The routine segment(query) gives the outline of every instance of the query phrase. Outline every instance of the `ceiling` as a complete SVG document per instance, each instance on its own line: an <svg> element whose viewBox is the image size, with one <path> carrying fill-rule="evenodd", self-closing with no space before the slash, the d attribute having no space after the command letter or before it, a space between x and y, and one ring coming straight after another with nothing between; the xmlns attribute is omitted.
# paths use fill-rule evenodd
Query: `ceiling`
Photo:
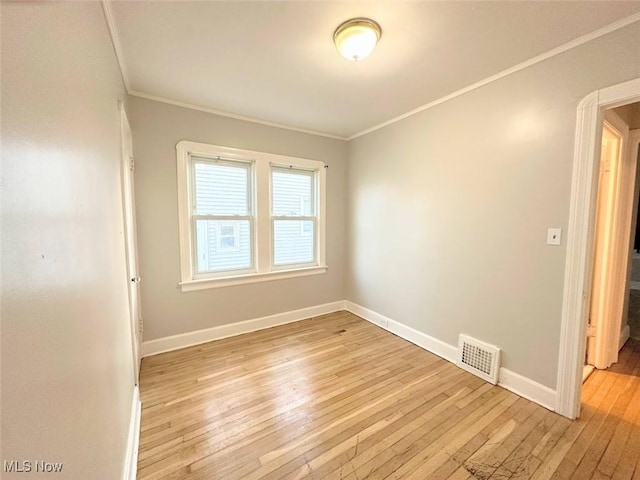
<svg viewBox="0 0 640 480"><path fill-rule="evenodd" d="M404 2L400 1L369 2L363 1L339 2L317 1L280 2L270 1L249 2L239 1L216 2L115 1L108 4L112 31L129 92L197 106L231 114L346 138L373 127L640 11L640 2L594 1L461 2L453 1ZM360 62L350 62L339 55L332 42L332 33L341 22L356 16L370 17L380 24L383 31L381 41L371 56Z"/></svg>

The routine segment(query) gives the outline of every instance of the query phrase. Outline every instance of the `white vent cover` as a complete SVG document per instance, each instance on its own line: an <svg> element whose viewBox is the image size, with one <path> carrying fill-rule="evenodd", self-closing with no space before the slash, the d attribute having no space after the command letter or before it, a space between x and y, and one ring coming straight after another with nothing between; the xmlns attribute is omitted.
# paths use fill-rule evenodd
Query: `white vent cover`
<svg viewBox="0 0 640 480"><path fill-rule="evenodd" d="M464 369L491 383L498 384L498 379L500 360L500 349L495 346L487 344L471 337L461 334L459 338L457 360L456 362L459 367Z"/></svg>

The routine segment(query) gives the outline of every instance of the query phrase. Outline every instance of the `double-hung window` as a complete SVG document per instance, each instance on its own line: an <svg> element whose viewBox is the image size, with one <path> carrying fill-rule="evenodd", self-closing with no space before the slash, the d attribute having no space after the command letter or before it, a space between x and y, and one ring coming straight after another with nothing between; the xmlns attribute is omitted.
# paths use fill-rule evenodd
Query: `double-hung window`
<svg viewBox="0 0 640 480"><path fill-rule="evenodd" d="M315 172L291 167L285 167L271 166L271 196L272 206L271 229L273 233L273 266L278 268L290 265L313 265L315 261L315 224L317 219L315 213L316 196L315 191Z"/></svg>
<svg viewBox="0 0 640 480"><path fill-rule="evenodd" d="M325 253L325 170L323 162L260 152L182 141L177 144L178 187L181 273L181 289L186 291L321 273L326 272Z"/></svg>
<svg viewBox="0 0 640 480"><path fill-rule="evenodd" d="M195 234L192 239L194 254L194 278L202 278L220 272L250 273L254 269L252 241L254 224L252 193L252 167L250 162L215 159L194 156L191 160L192 166L192 204L191 229Z"/></svg>

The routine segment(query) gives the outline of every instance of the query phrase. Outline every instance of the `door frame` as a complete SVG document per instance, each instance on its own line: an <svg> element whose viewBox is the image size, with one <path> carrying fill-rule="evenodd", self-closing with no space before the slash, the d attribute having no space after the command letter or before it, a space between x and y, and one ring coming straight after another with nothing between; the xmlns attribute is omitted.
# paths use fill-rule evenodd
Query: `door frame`
<svg viewBox="0 0 640 480"><path fill-rule="evenodd" d="M555 411L572 419L579 415L581 398L582 376L586 344L586 334L591 292L591 277L593 266L595 223L595 211L597 191L598 170L602 135L603 109L616 107L640 101L640 77L620 84L594 91L582 99L577 108L577 116L569 216L559 354Z"/></svg>
<svg viewBox="0 0 640 480"><path fill-rule="evenodd" d="M132 140L132 135L127 115L124 106L124 102L120 101L118 105L120 111L121 125L121 161L122 201L125 250L127 274L126 278L129 303L130 328L135 385L138 385L141 359L141 326L140 293L138 271L138 263L137 238L135 212L135 198L132 171L133 153L131 144L131 156L127 152L127 139ZM131 288L135 287L137 299L132 298ZM133 245L129 245L129 235L133 241ZM130 282L134 282L134 287L132 287ZM130 278L133 271L134 277Z"/></svg>

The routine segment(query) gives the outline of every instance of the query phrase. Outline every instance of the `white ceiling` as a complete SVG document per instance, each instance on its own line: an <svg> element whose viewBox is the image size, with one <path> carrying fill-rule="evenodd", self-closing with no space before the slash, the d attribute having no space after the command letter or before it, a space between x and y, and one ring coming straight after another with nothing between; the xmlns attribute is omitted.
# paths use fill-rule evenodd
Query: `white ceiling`
<svg viewBox="0 0 640 480"><path fill-rule="evenodd" d="M320 1L278 2L208 1L200 2L118 1L109 3L113 18L112 24L129 91L302 129L348 137L386 121L640 11L640 2L595 1L459 2L449 1L409 2L395 1L373 2L334 2ZM380 23L383 33L378 47L370 57L358 63L347 61L336 52L331 38L335 28L345 20L357 16L369 17Z"/></svg>

